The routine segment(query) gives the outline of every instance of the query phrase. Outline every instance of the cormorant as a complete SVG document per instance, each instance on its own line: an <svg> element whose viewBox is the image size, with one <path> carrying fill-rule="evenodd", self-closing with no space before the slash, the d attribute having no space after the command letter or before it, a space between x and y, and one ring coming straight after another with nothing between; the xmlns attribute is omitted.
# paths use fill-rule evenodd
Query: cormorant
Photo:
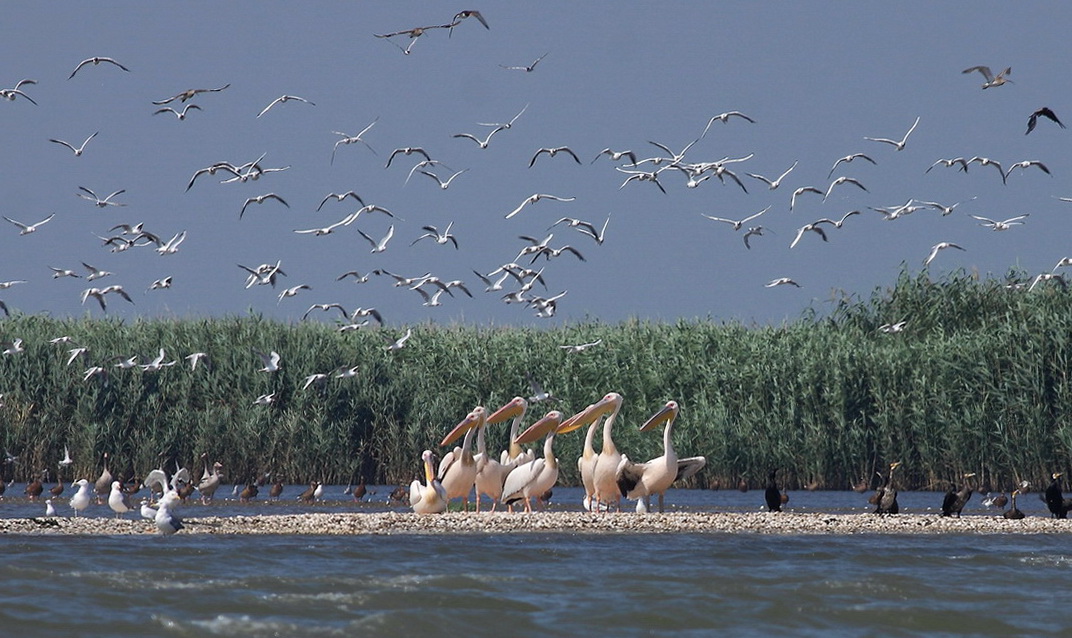
<svg viewBox="0 0 1072 638"><path fill-rule="evenodd" d="M1052 473L1052 481L1045 491L1044 499L1053 518L1065 519L1069 510L1072 505L1072 499L1063 499L1063 492L1060 480L1063 475L1062 473Z"/></svg>
<svg viewBox="0 0 1072 638"><path fill-rule="evenodd" d="M901 463L899 462L891 462L889 472L883 484L878 491L878 501L875 513L880 514L895 514L899 513L899 506L897 500L897 491L892 482L893 472Z"/></svg>
<svg viewBox="0 0 1072 638"><path fill-rule="evenodd" d="M1025 517L1024 513L1017 508L1016 503L1016 498L1019 493L1019 490L1014 490L1011 494L1012 506L1010 509L1003 512L1003 516L1005 519L1016 520L1022 519Z"/></svg>
<svg viewBox="0 0 1072 638"><path fill-rule="evenodd" d="M968 479L976 475L973 473L969 473L964 475L965 484L958 492L955 484L951 484L950 490L946 494L943 501L941 512L941 516L952 516L954 513L959 519L963 508L970 499L973 490L968 484Z"/></svg>
<svg viewBox="0 0 1072 638"><path fill-rule="evenodd" d="M781 512L781 494L775 480L777 469L769 471L768 482L765 491L765 501L769 512Z"/></svg>

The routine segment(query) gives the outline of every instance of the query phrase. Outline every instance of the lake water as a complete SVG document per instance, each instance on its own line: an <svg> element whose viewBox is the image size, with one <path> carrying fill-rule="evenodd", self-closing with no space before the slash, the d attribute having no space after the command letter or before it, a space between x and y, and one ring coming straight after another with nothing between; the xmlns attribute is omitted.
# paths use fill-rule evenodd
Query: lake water
<svg viewBox="0 0 1072 638"><path fill-rule="evenodd" d="M7 636L524 636L549 635L904 636L1072 635L1072 537L1061 535L911 535L777 536L742 534L603 534L311 536L220 536L179 534L174 536L0 536L0 634ZM223 497L214 505L186 505L183 516L338 510L383 511L388 488L378 488L373 504L348 503L341 487L330 487L324 504L309 506L292 502L241 504ZM763 491L673 491L667 498L680 509L735 511L759 508ZM867 511L866 496L852 492L792 492L789 506L800 511ZM13 486L0 506L0 517L40 515L43 506L10 499L22 491ZM903 493L902 508L919 514L938 506L941 493ZM578 507L580 490L556 487L554 502L559 509ZM1028 515L1047 515L1035 493L1018 503ZM974 497L965 515L990 515ZM90 508L90 516L110 516L104 506Z"/></svg>

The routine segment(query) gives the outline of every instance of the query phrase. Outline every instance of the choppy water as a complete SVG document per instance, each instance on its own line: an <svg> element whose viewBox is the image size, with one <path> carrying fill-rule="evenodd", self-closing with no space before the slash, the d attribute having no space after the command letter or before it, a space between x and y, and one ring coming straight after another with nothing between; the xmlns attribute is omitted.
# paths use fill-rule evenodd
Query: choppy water
<svg viewBox="0 0 1072 638"><path fill-rule="evenodd" d="M591 535L587 534L330 536L178 536L167 537L0 536L0 634L15 636L356 636L647 635L651 634L751 636L1070 635L1072 628L1072 538L1061 535L927 535L777 536L706 534ZM667 498L686 509L757 509L762 492L677 492ZM847 511L867 497L848 492L792 493L790 503L800 510ZM251 507L222 499L217 505L184 507L184 516L250 514ZM905 493L901 506L918 513L935 506L940 493ZM15 516L24 507L39 515L41 506L10 503L0 501L0 516ZM355 505L339 498L311 508L385 508L387 504ZM1031 494L1019 504L1030 515L1045 514ZM299 505L262 503L253 508L281 513ZM579 496L569 489L555 489L566 504ZM90 508L93 516L109 516L107 508ZM978 501L968 513L983 514Z"/></svg>

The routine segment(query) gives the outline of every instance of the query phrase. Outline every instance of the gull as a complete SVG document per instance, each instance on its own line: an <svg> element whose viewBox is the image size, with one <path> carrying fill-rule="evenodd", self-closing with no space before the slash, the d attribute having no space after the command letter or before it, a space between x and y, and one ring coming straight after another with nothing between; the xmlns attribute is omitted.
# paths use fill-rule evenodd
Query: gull
<svg viewBox="0 0 1072 638"><path fill-rule="evenodd" d="M866 192L869 192L867 188L857 180L850 177L843 176L834 180L829 186L824 196L823 201L825 201L829 196L834 188L839 185L845 183L850 183L855 185Z"/></svg>
<svg viewBox="0 0 1072 638"><path fill-rule="evenodd" d="M327 311L329 310L336 309L340 311L343 317L347 317L349 315L341 303L317 303L311 305L302 316L302 320L307 319L308 315L315 310Z"/></svg>
<svg viewBox="0 0 1072 638"><path fill-rule="evenodd" d="M570 197L566 198L547 194L536 193L528 197L516 208L505 216L505 219L510 219L521 211L526 205L535 203L543 199L548 199L563 202L570 202L575 201L576 197Z"/></svg>
<svg viewBox="0 0 1072 638"><path fill-rule="evenodd" d="M394 231L394 226L392 223L389 227L386 235L381 240L377 241L359 229L358 232L363 237L372 245L371 253L380 253L385 251L389 240L393 237Z"/></svg>
<svg viewBox="0 0 1072 638"><path fill-rule="evenodd" d="M446 244L448 241L453 243L454 247L458 250L458 243L455 236L449 232L454 222L450 222L441 234L435 226L427 225L422 227L423 230L428 231L420 236L411 243L411 246L415 244L422 239L427 238L431 238L435 240L438 245Z"/></svg>
<svg viewBox="0 0 1072 638"><path fill-rule="evenodd" d="M770 190L775 190L780 186L781 182L788 174L794 170L798 163L796 160L793 165L783 173L775 180L771 180L763 175L748 173L746 175L753 178L767 183Z"/></svg>
<svg viewBox="0 0 1072 638"><path fill-rule="evenodd" d="M536 68L537 64L549 54L549 52L540 56L533 61L530 65L526 66L514 66L498 65L503 68L509 70L519 70L527 72L532 72Z"/></svg>
<svg viewBox="0 0 1072 638"><path fill-rule="evenodd" d="M419 282L423 282L431 278L431 273L429 272L417 277L405 277L391 272L384 269L377 269L372 271L372 273L379 276L386 275L395 279L394 287L408 287L415 284L420 285Z"/></svg>
<svg viewBox="0 0 1072 638"><path fill-rule="evenodd" d="M963 202L958 202L948 206L943 205L937 202L925 201L918 201L919 204L941 211L943 216L947 216L953 213L956 207L960 205ZM970 201L976 199L976 197L972 197Z"/></svg>
<svg viewBox="0 0 1072 638"><path fill-rule="evenodd" d="M685 146L680 153L675 153L667 146L658 142L649 140L648 143L653 145L662 150L672 157L668 158L663 158L664 161L669 161L671 165L680 164L683 160L685 155L691 148L694 144L698 142L700 138L697 138ZM722 162L729 160L726 157ZM657 165L660 162L652 162ZM739 160L731 160L734 161L741 161Z"/></svg>
<svg viewBox="0 0 1072 638"><path fill-rule="evenodd" d="M551 393L546 391L542 385L538 382L530 372L526 371L526 378L529 384L532 395L527 399L530 404L558 400Z"/></svg>
<svg viewBox="0 0 1072 638"><path fill-rule="evenodd" d="M208 354L204 352L195 352L185 357L185 360L189 361L191 366L191 370L195 370L199 363L203 361L203 365L209 366Z"/></svg>
<svg viewBox="0 0 1072 638"><path fill-rule="evenodd" d="M351 271L347 271L336 278L336 281L340 281L348 277L354 277L354 283L367 283L369 279L369 274L361 275L356 269Z"/></svg>
<svg viewBox="0 0 1072 638"><path fill-rule="evenodd" d="M69 466L73 464L73 460L70 455L68 446L65 443L64 454L64 458L57 464L61 467L65 467Z"/></svg>
<svg viewBox="0 0 1072 638"><path fill-rule="evenodd" d="M88 381L88 379L94 376L101 376L107 378L107 370L100 366L91 366L84 371L83 381Z"/></svg>
<svg viewBox="0 0 1072 638"><path fill-rule="evenodd" d="M53 272L52 278L57 279L57 278L66 277L79 278L81 277L72 270L68 269L57 268L49 266L49 267Z"/></svg>
<svg viewBox="0 0 1072 638"><path fill-rule="evenodd" d="M994 86L999 86L1007 82L1013 82L1005 76L1011 74L1011 67L1008 67L995 76L988 66L973 66L962 71L963 74L968 74L977 71L981 73L987 81L982 84L982 90Z"/></svg>
<svg viewBox="0 0 1072 638"><path fill-rule="evenodd" d="M879 327L879 330L884 333L893 334L903 332L907 324L907 320L903 320L892 324L884 324Z"/></svg>
<svg viewBox="0 0 1072 638"><path fill-rule="evenodd" d="M602 156L607 154L611 159L613 161L619 161L624 158L628 158L632 165L636 165L637 162L635 153L631 150L619 151L615 151L609 148L605 148L589 163L592 164Z"/></svg>
<svg viewBox="0 0 1072 638"><path fill-rule="evenodd" d="M19 338L16 338L11 341L2 342L0 344L4 349L2 352L3 355L9 355L18 354L24 352L23 339Z"/></svg>
<svg viewBox="0 0 1072 638"><path fill-rule="evenodd" d="M350 220L349 216L326 227L297 230L293 232L300 234L312 234L316 236L321 236L331 234L336 228L347 225Z"/></svg>
<svg viewBox="0 0 1072 638"><path fill-rule="evenodd" d="M639 171L626 171L616 166L615 169L629 174L630 176L624 180L619 189L620 190L631 181L649 181L653 183L666 195L665 189L658 180L658 174L660 171L647 172Z"/></svg>
<svg viewBox="0 0 1072 638"><path fill-rule="evenodd" d="M442 305L440 297L445 290L441 289L436 290L434 294L430 295L427 292L420 288L410 288L421 294L424 300L422 304L424 306L433 307Z"/></svg>
<svg viewBox="0 0 1072 638"><path fill-rule="evenodd" d="M569 291L564 291L550 298L534 297L526 303L531 307L536 309L535 317L543 318L551 318L556 314L557 308L557 301L566 295Z"/></svg>
<svg viewBox="0 0 1072 638"><path fill-rule="evenodd" d="M167 289L171 289L173 280L172 276L168 276L161 279L155 280L149 287L146 291L147 292L150 290Z"/></svg>
<svg viewBox="0 0 1072 638"><path fill-rule="evenodd" d="M412 335L412 329L408 327L406 333L401 337L389 344L386 348L387 351L395 351L403 348L408 340Z"/></svg>
<svg viewBox="0 0 1072 638"><path fill-rule="evenodd" d="M415 27L410 29L406 29L386 34L372 34L378 38L390 38L395 36L404 35L408 36L411 40L410 44L404 48L396 44L403 52L403 54L408 55L416 41L420 36L424 35L425 31L429 29L440 28L444 28L449 29L453 27L453 22L452 24Z"/></svg>
<svg viewBox="0 0 1072 638"><path fill-rule="evenodd" d="M519 236L519 238L531 243L532 245L522 248L515 259L515 261L523 256L530 255L537 255L548 249L548 243L553 237L553 233L547 236L542 240L538 240L530 236Z"/></svg>
<svg viewBox="0 0 1072 638"><path fill-rule="evenodd" d="M373 317L379 324L383 325L383 320L381 315L376 308L363 308L357 307L349 316L350 321L355 322L357 319L365 317Z"/></svg>
<svg viewBox="0 0 1072 638"><path fill-rule="evenodd" d="M499 126L495 128L482 140L474 135L467 133L455 134L451 136L454 138L466 138L471 140L477 144L480 149L487 149L491 138L494 134L506 128L505 126Z"/></svg>
<svg viewBox="0 0 1072 638"><path fill-rule="evenodd" d="M177 99L181 102L185 102L200 93L213 92L219 92L226 89L231 85L229 83L221 87L213 89L189 89L181 92L169 98L152 102L155 105L162 105L167 104Z"/></svg>
<svg viewBox="0 0 1072 638"><path fill-rule="evenodd" d="M177 120L184 121L188 114L189 110L203 110L201 107L193 103L188 103L181 110L177 110L171 107L163 107L154 111L153 115L170 112L176 116Z"/></svg>
<svg viewBox="0 0 1072 638"><path fill-rule="evenodd" d="M258 369L258 371L272 373L279 371L281 368L281 356L275 351L271 351L267 354L261 352L254 349L253 353L260 358L265 367Z"/></svg>
<svg viewBox="0 0 1072 638"><path fill-rule="evenodd" d="M244 182L248 180L258 180L262 174L285 171L291 166L263 168L257 163L254 163L244 172L231 178L219 182L225 184L236 182Z"/></svg>
<svg viewBox="0 0 1072 638"><path fill-rule="evenodd" d="M277 303L279 303L285 298L293 297L300 293L301 290L310 290L311 286L305 284L301 284L283 290L278 296L278 300Z"/></svg>
<svg viewBox="0 0 1072 638"><path fill-rule="evenodd" d="M299 101L314 106L316 105L312 102L302 97L285 94L274 100L257 115L258 118L265 114L270 109L277 104L284 103L290 101Z"/></svg>
<svg viewBox="0 0 1072 638"><path fill-rule="evenodd" d="M423 156L426 160L431 161L431 159L427 152L422 148L418 147L401 147L395 149L391 154L384 168L389 168L395 156L401 153L402 154L408 156L415 153Z"/></svg>
<svg viewBox="0 0 1072 638"><path fill-rule="evenodd" d="M606 228L609 223L610 216L609 215L603 226L601 231L597 231L595 226L590 222L579 219L568 217L561 218L549 227L548 230L560 224L566 223L571 228L575 228L580 232L593 238L600 246L603 242Z"/></svg>
<svg viewBox="0 0 1072 638"><path fill-rule="evenodd" d="M1023 225L1022 220L1029 216L1029 214L1022 214L1005 220L997 221L985 217L974 215L969 216L983 223L979 225L991 228L994 231L1002 231L1011 229L1015 225Z"/></svg>
<svg viewBox="0 0 1072 638"><path fill-rule="evenodd" d="M783 285L791 285L800 288L801 286L795 281L788 277L782 277L780 278L776 278L765 284L765 287L771 288Z"/></svg>
<svg viewBox="0 0 1072 638"><path fill-rule="evenodd" d="M37 103L20 89L21 86L25 84L36 84L36 81L31 79L22 79L17 83L15 87L8 89L0 89L0 97L9 101L14 101L17 96L21 96L37 106Z"/></svg>
<svg viewBox="0 0 1072 638"><path fill-rule="evenodd" d="M175 365L177 361L164 362L165 354L164 348L160 348L158 355L153 360L146 364L141 365L142 370L146 372L156 372L163 368Z"/></svg>
<svg viewBox="0 0 1072 638"><path fill-rule="evenodd" d="M727 223L733 226L734 230L737 231L741 230L744 224L766 213L772 206L768 206L768 207L758 212L740 220L734 220L702 214L702 216L711 220L721 222Z"/></svg>
<svg viewBox="0 0 1072 638"><path fill-rule="evenodd" d="M581 162L575 153L568 146L563 146L559 147L547 147L541 148L535 153L530 161L529 168L533 166L535 162L540 155L545 153L550 157L554 157L559 153L565 153L571 156L577 164L581 165Z"/></svg>
<svg viewBox="0 0 1072 638"><path fill-rule="evenodd" d="M254 405L270 405L275 401L276 397L276 392L267 394L263 394L257 397L254 402Z"/></svg>
<svg viewBox="0 0 1072 638"><path fill-rule="evenodd" d="M1032 284L1028 287L1028 291L1031 291L1040 281L1056 281L1061 286L1062 290L1067 288L1067 283L1062 275L1050 272L1052 273L1044 273L1039 275L1033 280Z"/></svg>
<svg viewBox="0 0 1072 638"><path fill-rule="evenodd" d="M755 120L748 116L738 111L731 111L729 112L722 113L711 118L700 137L703 138L715 121L720 121L727 124L730 117L737 117L746 120L751 123L755 123Z"/></svg>
<svg viewBox="0 0 1072 638"><path fill-rule="evenodd" d="M1011 174L1014 169L1019 168L1023 170L1031 166L1035 166L1047 174L1052 176L1052 174L1046 165L1037 160L1025 160L1012 164L1004 174L1006 179Z"/></svg>
<svg viewBox="0 0 1072 638"><path fill-rule="evenodd" d="M252 203L260 204L269 199L273 199L278 201L288 208L290 207L288 203L279 196L273 192L248 198L243 205L240 214L240 219L241 219L247 207Z"/></svg>
<svg viewBox="0 0 1072 638"><path fill-rule="evenodd" d="M229 172L236 176L240 176L240 168L228 162L218 162L210 166L200 169L199 169L194 173L189 182L186 191L190 190L199 175L207 174L214 175L217 171L222 170Z"/></svg>
<svg viewBox="0 0 1072 638"><path fill-rule="evenodd" d="M1055 273L1058 268L1066 267L1072 265L1072 257L1065 257L1060 259L1051 271Z"/></svg>
<svg viewBox="0 0 1072 638"><path fill-rule="evenodd" d="M790 213L794 209L797 196L807 192L811 192L823 195L824 191L812 186L807 186L798 188L792 194L791 198Z"/></svg>
<svg viewBox="0 0 1072 638"><path fill-rule="evenodd" d="M920 117L917 117L913 125L912 126L900 141L883 138L877 138L865 137L864 140L887 143L892 145L899 151L903 150L908 138L920 121Z"/></svg>
<svg viewBox="0 0 1072 638"><path fill-rule="evenodd" d="M374 126L378 120L378 116L376 119L356 135L352 135L337 131L331 131L335 134L343 137L337 141L334 145L330 164L333 164L334 158L339 145L348 145L356 142L360 142L366 146L371 151L376 154L375 150L361 137Z"/></svg>
<svg viewBox="0 0 1072 638"><path fill-rule="evenodd" d="M91 281L114 274L114 273L104 270L96 268L82 261L82 265L91 273L86 278L87 281Z"/></svg>
<svg viewBox="0 0 1072 638"><path fill-rule="evenodd" d="M924 268L930 264L940 251L949 248L955 248L963 251L965 249L955 243L944 241L933 246L928 256L924 262Z"/></svg>
<svg viewBox="0 0 1072 638"><path fill-rule="evenodd" d="M0 290L8 289L17 284L27 283L26 280L12 280L14 281L0 282Z"/></svg>
<svg viewBox="0 0 1072 638"><path fill-rule="evenodd" d="M33 224L28 225L5 216L2 218L20 228L20 236L30 234L34 232L42 225L52 220L55 214L53 213L43 220Z"/></svg>
<svg viewBox="0 0 1072 638"><path fill-rule="evenodd" d="M820 222L816 222L807 224L798 229L796 236L790 246L791 249L798 243L805 233L811 231L817 233L822 238L824 242L828 241L827 235L818 224Z"/></svg>
<svg viewBox="0 0 1072 638"><path fill-rule="evenodd" d="M814 224L827 223L832 225L836 228L840 229L848 218L861 213L859 210L854 210L847 213L839 220L834 220L827 218L818 219Z"/></svg>
<svg viewBox="0 0 1072 638"><path fill-rule="evenodd" d="M864 153L854 153L838 159L833 165L828 174L828 180L839 164L851 162L857 159L864 159L875 165L878 165L874 160Z"/></svg>
<svg viewBox="0 0 1072 638"><path fill-rule="evenodd" d="M882 213L886 221L892 221L920 210L923 210L926 206L913 205L913 200L909 199L905 204L894 207L868 207L872 210Z"/></svg>
<svg viewBox="0 0 1072 638"><path fill-rule="evenodd" d="M123 369L131 369L137 367L137 361L138 355L136 354L129 357L123 357L122 355L118 355L112 359L120 361L113 366Z"/></svg>
<svg viewBox="0 0 1072 638"><path fill-rule="evenodd" d="M96 206L102 208L106 206L126 206L126 204L110 201L112 197L120 194L125 193L125 188L114 192L102 199L91 190L82 186L78 186L80 190L84 191L85 194L81 193L76 193L76 195L86 200L93 201Z"/></svg>
<svg viewBox="0 0 1072 638"><path fill-rule="evenodd" d="M966 160L962 157L959 157L950 159L940 158L933 163L925 172L925 174L930 172L934 167L940 164L948 168L956 165L960 165L962 171L967 172L968 169Z"/></svg>
<svg viewBox="0 0 1072 638"><path fill-rule="evenodd" d="M316 384L321 387L329 378L329 375L324 373L315 373L305 377L302 390L308 389L311 385Z"/></svg>
<svg viewBox="0 0 1072 638"><path fill-rule="evenodd" d="M325 203L332 199L334 199L339 202L344 200L349 197L354 199L359 202L364 207L365 203L361 197L352 190L351 190L341 194L332 192L325 196L316 211L320 211Z"/></svg>
<svg viewBox="0 0 1072 638"><path fill-rule="evenodd" d="M69 357L66 365L68 366L78 357L84 354L88 351L88 348L79 346L68 350Z"/></svg>
<svg viewBox="0 0 1072 638"><path fill-rule="evenodd" d="M430 177L436 181L442 190L446 190L454 179L461 174L466 172L470 169L463 169L452 174L446 181L441 180L437 175L428 171L420 170L419 172Z"/></svg>
<svg viewBox="0 0 1072 638"><path fill-rule="evenodd" d="M84 290L81 296L81 301L83 305L91 295L97 300L102 310L106 312L106 306L105 295L113 292L117 293L129 302L133 304L132 300L122 287L117 285L113 285L100 289L93 287Z"/></svg>
<svg viewBox="0 0 1072 638"><path fill-rule="evenodd" d="M455 15L448 29L448 38L452 33L453 28L460 23L461 20L472 17L478 20L486 29L491 30L485 19L479 11L475 10L464 10L455 14Z"/></svg>
<svg viewBox="0 0 1072 638"><path fill-rule="evenodd" d="M514 116L509 122L503 123L484 123L478 122L477 124L481 126L486 126L505 129L510 129L516 121L528 108L529 104L526 104L517 115Z"/></svg>
<svg viewBox="0 0 1072 638"><path fill-rule="evenodd" d="M106 62L118 67L124 71L131 72L128 68L110 57L106 57L94 56L81 61L75 68L69 76L68 80L72 79L79 70L87 64L98 65L103 62Z"/></svg>
<svg viewBox="0 0 1072 638"><path fill-rule="evenodd" d="M754 227L750 227L744 235L743 239L746 246L746 249L750 249L750 245L748 239L752 236L763 236L762 234L765 228L761 226Z"/></svg>
<svg viewBox="0 0 1072 638"><path fill-rule="evenodd" d="M975 156L965 162L965 172L967 164L978 163L982 166L993 166L997 169L1003 180L1003 184L1006 183L1007 177L1001 165L996 161L985 157Z"/></svg>
<svg viewBox="0 0 1072 638"><path fill-rule="evenodd" d="M1067 127L1061 122L1053 111L1047 107L1042 107L1030 115L1025 136L1034 130L1038 117L1042 116L1047 118L1058 124L1062 129Z"/></svg>
<svg viewBox="0 0 1072 638"><path fill-rule="evenodd" d="M62 336L58 337L48 340L50 344L58 344L71 343L73 342L73 338L67 335Z"/></svg>
<svg viewBox="0 0 1072 638"><path fill-rule="evenodd" d="M57 514L51 498L45 500L46 508L45 517L55 517Z"/></svg>
<svg viewBox="0 0 1072 638"><path fill-rule="evenodd" d="M504 289L503 284L507 278L512 276L521 281L512 271L504 271L497 281L494 282L486 276L473 269L474 274L486 285L485 292L499 291Z"/></svg>
<svg viewBox="0 0 1072 638"><path fill-rule="evenodd" d="M567 354L573 354L582 352L590 348L602 344L602 339L600 338L593 342L573 345L560 345L559 348L565 350Z"/></svg>
<svg viewBox="0 0 1072 638"><path fill-rule="evenodd" d="M85 139L80 146L76 147L69 143L63 140L53 138L48 141L59 144L67 147L73 152L75 156L81 156L88 142L96 136L100 131L94 133Z"/></svg>
<svg viewBox="0 0 1072 638"><path fill-rule="evenodd" d="M186 232L185 230L178 233L165 243L157 248L156 252L161 255L168 255L178 253L179 245L186 239Z"/></svg>

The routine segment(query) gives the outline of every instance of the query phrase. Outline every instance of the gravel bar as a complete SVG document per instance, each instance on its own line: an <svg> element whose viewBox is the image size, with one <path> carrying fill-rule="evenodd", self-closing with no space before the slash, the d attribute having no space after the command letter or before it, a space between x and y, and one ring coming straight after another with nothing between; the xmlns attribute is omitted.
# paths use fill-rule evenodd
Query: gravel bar
<svg viewBox="0 0 1072 638"><path fill-rule="evenodd" d="M184 518L185 527L179 534L260 534L337 535L551 533L591 534L596 533L740 533L800 535L813 534L1072 534L1072 521L1041 517L1007 520L998 516L966 516L962 518L946 518L933 514L906 514L882 516L868 513L840 514L806 513L674 513L656 514L561 512L521 513L470 513L454 512L434 515L408 513L312 513L306 514ZM103 535L158 534L153 523L145 520L78 517L0 518L0 534L30 534Z"/></svg>

